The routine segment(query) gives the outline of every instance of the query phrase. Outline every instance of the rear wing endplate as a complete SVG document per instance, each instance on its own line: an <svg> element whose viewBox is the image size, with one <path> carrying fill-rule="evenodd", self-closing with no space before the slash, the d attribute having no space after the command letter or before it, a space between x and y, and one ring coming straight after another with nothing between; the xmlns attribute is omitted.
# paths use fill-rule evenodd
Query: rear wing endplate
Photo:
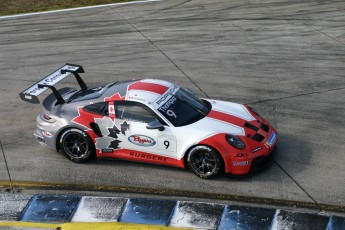
<svg viewBox="0 0 345 230"><path fill-rule="evenodd" d="M59 104L64 104L65 102L58 90L53 86L68 76L72 73L75 77L82 90L88 89L86 85L78 73L83 73L85 72L82 66L73 64L68 64L68 63L63 66L47 76L38 82L28 88L19 94L21 99L27 102L31 103L36 104L40 103L37 97L50 88L53 92Z"/></svg>

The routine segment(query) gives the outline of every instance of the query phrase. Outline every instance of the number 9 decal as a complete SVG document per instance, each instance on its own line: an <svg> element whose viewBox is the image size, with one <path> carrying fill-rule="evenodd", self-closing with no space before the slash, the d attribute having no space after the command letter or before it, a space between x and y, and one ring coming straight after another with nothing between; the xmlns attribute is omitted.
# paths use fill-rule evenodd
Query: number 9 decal
<svg viewBox="0 0 345 230"><path fill-rule="evenodd" d="M163 153L165 152L176 153L176 140L175 136L172 135L162 134L158 136L157 140L158 144L157 145L157 149L161 151Z"/></svg>
<svg viewBox="0 0 345 230"><path fill-rule="evenodd" d="M167 110L166 114L169 116L171 116L177 118L176 114L171 110Z"/></svg>
<svg viewBox="0 0 345 230"><path fill-rule="evenodd" d="M167 150L170 145L170 142L166 140L164 142L164 146L165 146Z"/></svg>

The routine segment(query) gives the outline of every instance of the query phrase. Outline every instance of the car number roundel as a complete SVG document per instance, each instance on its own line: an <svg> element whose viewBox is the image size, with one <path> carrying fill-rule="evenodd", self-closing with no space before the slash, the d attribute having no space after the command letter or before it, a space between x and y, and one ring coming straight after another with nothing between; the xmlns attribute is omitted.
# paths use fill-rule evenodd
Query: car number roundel
<svg viewBox="0 0 345 230"><path fill-rule="evenodd" d="M154 146L156 143L157 142L153 139L147 136L141 135L132 135L128 137L128 140L133 144L140 146L148 147L150 146Z"/></svg>

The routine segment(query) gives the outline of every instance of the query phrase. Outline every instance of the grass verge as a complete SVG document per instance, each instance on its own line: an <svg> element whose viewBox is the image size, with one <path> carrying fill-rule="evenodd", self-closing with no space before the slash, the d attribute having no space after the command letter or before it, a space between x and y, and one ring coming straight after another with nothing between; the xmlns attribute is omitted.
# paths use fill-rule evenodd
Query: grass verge
<svg viewBox="0 0 345 230"><path fill-rule="evenodd" d="M54 10L70 8L81 7L86 6L106 4L124 2L129 2L132 0L0 0L0 16L10 15L15 14L30 13L34 12Z"/></svg>

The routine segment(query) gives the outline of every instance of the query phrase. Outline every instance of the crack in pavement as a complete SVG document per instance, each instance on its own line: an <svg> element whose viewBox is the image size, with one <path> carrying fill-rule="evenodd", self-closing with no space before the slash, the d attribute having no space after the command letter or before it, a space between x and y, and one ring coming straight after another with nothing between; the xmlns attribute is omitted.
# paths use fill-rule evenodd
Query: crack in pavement
<svg viewBox="0 0 345 230"><path fill-rule="evenodd" d="M320 94L326 92L328 92L340 90L344 90L345 88L345 87L341 87L337 88L328 89L317 91L305 93L293 95L277 98L272 98L263 100L255 101L247 103L245 104L255 104L267 102L280 100L292 98L303 96L313 95L316 94Z"/></svg>
<svg viewBox="0 0 345 230"><path fill-rule="evenodd" d="M8 175L10 184L10 188L12 192L13 195L14 193L14 192L11 176L9 170L8 164L6 158L4 151L2 142L0 140L0 145L3 157L4 157L4 161Z"/></svg>
<svg viewBox="0 0 345 230"><path fill-rule="evenodd" d="M196 82L191 79L175 62L161 49L150 39L134 25L131 22L125 18L118 12L114 9L110 7L111 10L118 15L133 28L153 46L171 63L188 79L196 88L198 88L201 93L205 95L205 97L209 98L208 94L198 86Z"/></svg>
<svg viewBox="0 0 345 230"><path fill-rule="evenodd" d="M264 100L248 103L246 104L255 104L260 103L273 101L285 99L298 97L303 96L318 94L325 93L323 92L328 92L340 90L344 90L345 88L345 87L341 87L337 88L329 89L318 91L317 91L306 93L295 95L288 96L279 98L276 98ZM291 179L307 196L319 207L320 211L323 211L323 209L321 205L313 198L311 194L308 193L306 189L303 188L301 184L300 184L275 160L274 163Z"/></svg>
<svg viewBox="0 0 345 230"><path fill-rule="evenodd" d="M307 23L303 21L300 21L302 24L308 27L321 34L331 39L344 46L345 46L345 43L342 42L331 36L327 34L321 30L315 28Z"/></svg>
<svg viewBox="0 0 345 230"><path fill-rule="evenodd" d="M303 185L301 185L286 171L275 159L274 163L289 177L303 192L318 206L321 212L323 210L320 204L301 186Z"/></svg>
<svg viewBox="0 0 345 230"><path fill-rule="evenodd" d="M345 88L345 87L338 87L340 88L335 88L317 91L306 93L295 95L288 96L279 98L276 98L264 100L248 103L246 104L254 104L266 102L275 101L284 99L293 98L297 97L310 95L319 94L326 92L328 92L340 90L344 90ZM308 193L306 189L304 189L300 183L296 180L275 160L274 162L290 179L311 199L319 209L321 211L323 211L324 210L322 206L313 198L311 194Z"/></svg>

